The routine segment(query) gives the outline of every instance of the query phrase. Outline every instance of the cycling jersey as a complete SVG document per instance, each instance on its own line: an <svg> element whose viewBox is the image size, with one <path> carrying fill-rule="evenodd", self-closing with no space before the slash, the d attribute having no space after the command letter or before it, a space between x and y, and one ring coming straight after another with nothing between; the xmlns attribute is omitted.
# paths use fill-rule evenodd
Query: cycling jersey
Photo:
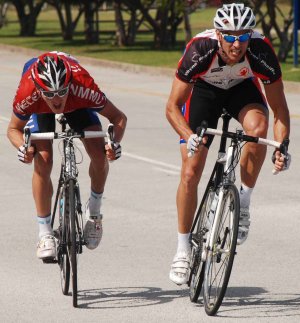
<svg viewBox="0 0 300 323"><path fill-rule="evenodd" d="M60 57L68 61L72 70L72 79L69 88L69 92L64 111L65 114L79 109L91 108L99 111L103 109L107 100L105 95L99 88L94 81L94 80L90 75L78 62L78 61L71 56L64 53L57 53ZM53 113L45 101L44 101L31 78L31 69L27 67L27 69L24 73L19 84L13 103L13 111L17 117L23 120L28 120L32 114Z"/></svg>
<svg viewBox="0 0 300 323"><path fill-rule="evenodd" d="M248 48L244 57L240 62L231 66L226 64L222 59L218 53L219 49L219 44L215 30L212 29L198 34L190 41L186 47L185 53L179 62L176 76L182 81L190 83L194 83L198 80L202 80L212 85L222 89L228 89L242 82L243 80L251 78L261 80L263 84L270 84L281 78L281 71L278 60L270 43L267 38L255 31L252 33Z"/></svg>

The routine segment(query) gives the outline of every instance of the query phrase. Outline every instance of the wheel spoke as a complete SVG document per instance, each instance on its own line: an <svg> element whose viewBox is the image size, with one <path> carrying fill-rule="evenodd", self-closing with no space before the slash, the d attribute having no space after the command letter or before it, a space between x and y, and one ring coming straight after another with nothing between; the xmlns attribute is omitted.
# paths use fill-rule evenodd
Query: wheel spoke
<svg viewBox="0 0 300 323"><path fill-rule="evenodd" d="M208 315L215 315L221 304L226 291L231 271L235 253L237 235L239 212L239 199L238 192L235 186L229 185L225 191L223 197L223 201L220 200L221 206L219 226L218 226L213 249L209 251L207 256L204 280L204 297L205 309Z"/></svg>

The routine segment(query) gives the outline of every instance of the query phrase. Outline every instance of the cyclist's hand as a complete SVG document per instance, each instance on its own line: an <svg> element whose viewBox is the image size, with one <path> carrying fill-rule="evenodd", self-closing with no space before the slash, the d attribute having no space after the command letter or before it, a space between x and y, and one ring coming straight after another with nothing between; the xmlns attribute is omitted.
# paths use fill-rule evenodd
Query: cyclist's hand
<svg viewBox="0 0 300 323"><path fill-rule="evenodd" d="M198 151L198 147L200 143L199 140L199 136L198 138L197 134L191 134L189 138L187 144L188 155L191 156L193 156L196 151Z"/></svg>
<svg viewBox="0 0 300 323"><path fill-rule="evenodd" d="M35 150L34 146L30 146L26 151L26 147L25 145L21 145L18 149L18 159L22 162L26 164L31 164L35 154Z"/></svg>
<svg viewBox="0 0 300 323"><path fill-rule="evenodd" d="M116 142L111 142L105 146L106 154L107 157L109 161L113 161L121 157L122 149L120 143Z"/></svg>
<svg viewBox="0 0 300 323"><path fill-rule="evenodd" d="M283 155L279 150L275 150L272 157L272 160L274 164L274 168L277 172L286 170L289 168L291 161L291 156L288 152L287 155Z"/></svg>

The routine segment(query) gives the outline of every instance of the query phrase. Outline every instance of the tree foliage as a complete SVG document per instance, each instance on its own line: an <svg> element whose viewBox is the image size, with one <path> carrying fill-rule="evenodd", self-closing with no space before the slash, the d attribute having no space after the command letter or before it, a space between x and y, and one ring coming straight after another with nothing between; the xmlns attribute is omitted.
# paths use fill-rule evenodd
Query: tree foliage
<svg viewBox="0 0 300 323"><path fill-rule="evenodd" d="M6 1L0 0L0 29L4 22L8 2L12 3L16 10L19 19L21 36L35 36L38 16L45 4L53 6L57 13L62 33L63 40L72 40L79 20L84 13L86 41L90 43L98 43L101 32L98 28L98 23L102 21L98 16L99 8L104 2L108 3L115 13L116 37L116 44L120 46L127 46L134 45L137 33L143 28L153 34L153 44L155 48L162 49L170 48L176 44L176 37L179 25L183 22L187 43L192 36L189 16L202 4L220 5L224 3L231 3L231 0L116 0L16 0ZM293 45L293 34L291 30L293 22L293 0L284 0L285 8L288 8L288 12L282 10L283 0L240 0L246 4L252 7L263 32L273 43L279 39L278 59L282 62L286 60L287 56Z"/></svg>

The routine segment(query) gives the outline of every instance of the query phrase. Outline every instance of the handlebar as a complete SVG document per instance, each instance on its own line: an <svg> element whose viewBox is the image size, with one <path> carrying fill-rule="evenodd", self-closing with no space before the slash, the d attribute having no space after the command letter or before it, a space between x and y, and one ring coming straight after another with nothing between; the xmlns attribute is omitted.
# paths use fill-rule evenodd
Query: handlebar
<svg viewBox="0 0 300 323"><path fill-rule="evenodd" d="M274 147L279 150L282 155L285 159L285 165L287 165L287 162L289 139L285 139L282 143L269 139L252 136L246 135L241 131L232 132L219 130L217 129L207 128L207 121L202 121L201 126L196 129L196 133L199 138L200 143L205 135L215 135L222 136L228 138L234 139L240 142L252 142L260 144ZM273 169L273 174L278 174L279 172ZM191 155L189 152L188 156L191 157Z"/></svg>
<svg viewBox="0 0 300 323"><path fill-rule="evenodd" d="M107 138L110 142L114 140L114 125L109 123L108 127L107 132L103 131L87 131L77 132L73 131L53 132L35 133L31 133L29 128L25 128L24 131L24 142L26 146L26 150L29 147L32 140L51 140L55 139L74 138Z"/></svg>

